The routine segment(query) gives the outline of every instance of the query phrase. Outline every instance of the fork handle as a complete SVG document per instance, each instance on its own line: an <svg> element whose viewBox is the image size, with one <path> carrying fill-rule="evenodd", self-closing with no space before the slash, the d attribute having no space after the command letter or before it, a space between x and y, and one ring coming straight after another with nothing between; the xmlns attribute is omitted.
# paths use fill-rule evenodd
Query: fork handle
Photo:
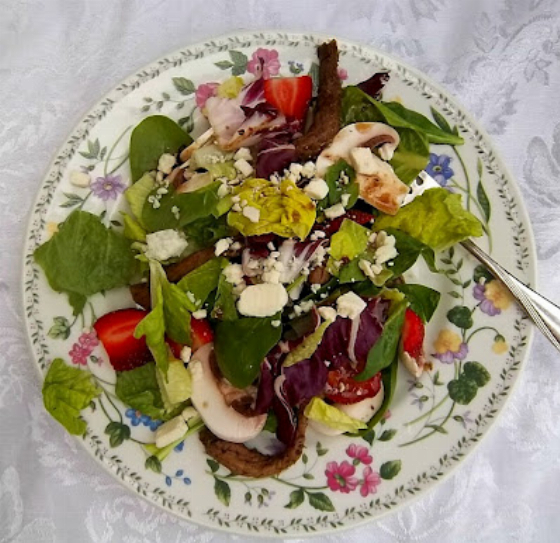
<svg viewBox="0 0 560 543"><path fill-rule="evenodd" d="M560 352L560 307L559 307L521 282L501 266L475 244L470 239L460 243L483 264L487 267L489 271L507 287L516 300L536 326L554 346Z"/></svg>

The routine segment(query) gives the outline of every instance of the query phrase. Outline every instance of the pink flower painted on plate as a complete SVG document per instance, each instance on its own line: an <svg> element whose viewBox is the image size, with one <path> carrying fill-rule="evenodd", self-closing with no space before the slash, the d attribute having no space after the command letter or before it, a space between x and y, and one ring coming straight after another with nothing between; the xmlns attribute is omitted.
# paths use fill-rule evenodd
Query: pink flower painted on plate
<svg viewBox="0 0 560 543"><path fill-rule="evenodd" d="M72 347L68 354L70 357L73 364L78 365L87 365L87 358L90 354L91 350L85 347L78 343L74 343Z"/></svg>
<svg viewBox="0 0 560 543"><path fill-rule="evenodd" d="M210 82L198 86L195 93L195 99L197 107L201 109L205 108L206 101L211 97L216 96L219 83Z"/></svg>
<svg viewBox="0 0 560 543"><path fill-rule="evenodd" d="M347 80L348 78L348 73L346 69L342 68L339 67L337 71L339 79L343 81Z"/></svg>
<svg viewBox="0 0 560 543"><path fill-rule="evenodd" d="M343 493L348 493L356 489L358 483L358 479L352 476L355 474L355 467L345 460L339 464L333 461L328 463L327 464L325 474L327 478L327 486L333 491L339 491Z"/></svg>
<svg viewBox="0 0 560 543"><path fill-rule="evenodd" d="M368 466L364 468L363 475L363 479L360 485L360 493L363 497L367 497L370 494L374 494L377 492L377 488L381 482L381 478L377 472L373 471L371 467Z"/></svg>
<svg viewBox="0 0 560 543"><path fill-rule="evenodd" d="M280 66L280 62L278 58L278 52L273 49L258 48L253 54L251 59L247 64L247 71L255 75L256 78L260 78L267 79L279 73Z"/></svg>
<svg viewBox="0 0 560 543"><path fill-rule="evenodd" d="M96 333L93 329L92 331L82 333L77 342L85 348L89 350L89 355L95 347L99 345L99 341L97 337Z"/></svg>
<svg viewBox="0 0 560 543"><path fill-rule="evenodd" d="M346 450L347 455L352 458L354 458L354 465L361 463L368 465L372 463L372 457L369 453L368 449L362 445L351 444Z"/></svg>
<svg viewBox="0 0 560 543"><path fill-rule="evenodd" d="M391 416L392 415L390 410L388 408L382 417L383 420L388 420Z"/></svg>

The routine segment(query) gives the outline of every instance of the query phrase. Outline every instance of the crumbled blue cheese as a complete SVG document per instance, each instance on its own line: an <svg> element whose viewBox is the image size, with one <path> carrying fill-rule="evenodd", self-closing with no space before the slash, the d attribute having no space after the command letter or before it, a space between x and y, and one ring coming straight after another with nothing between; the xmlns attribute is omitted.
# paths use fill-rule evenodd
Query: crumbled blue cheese
<svg viewBox="0 0 560 543"><path fill-rule="evenodd" d="M192 313L192 317L198 320L201 320L206 318L207 316L207 311L204 309L200 309Z"/></svg>
<svg viewBox="0 0 560 543"><path fill-rule="evenodd" d="M90 184L91 179L89 174L79 170L75 170L70 173L70 183L75 186L81 188L87 188Z"/></svg>
<svg viewBox="0 0 560 543"><path fill-rule="evenodd" d="M252 159L252 155L250 149L246 147L242 147L238 149L234 155L234 160L240 160L251 161Z"/></svg>
<svg viewBox="0 0 560 543"><path fill-rule="evenodd" d="M252 206L245 205L243 208L242 214L252 222L254 223L258 223L260 219L260 210Z"/></svg>
<svg viewBox="0 0 560 543"><path fill-rule="evenodd" d="M216 242L215 247L215 251L214 251L216 256L219 256L228 250L230 246L233 242L233 240L231 237L227 237L221 239Z"/></svg>
<svg viewBox="0 0 560 543"><path fill-rule="evenodd" d="M325 216L329 219L333 219L342 216L346 213L346 211L344 207L341 203L338 203L324 210L324 212Z"/></svg>
<svg viewBox="0 0 560 543"><path fill-rule="evenodd" d="M279 284L264 283L262 284L248 286L241 294L237 306L239 312L243 315L251 317L270 317L282 310L288 301L288 295L283 285Z"/></svg>
<svg viewBox="0 0 560 543"><path fill-rule="evenodd" d="M179 415L161 425L156 429L155 436L155 441L156 447L161 448L165 447L176 441L184 436L188 429L187 424L182 416Z"/></svg>
<svg viewBox="0 0 560 543"><path fill-rule="evenodd" d="M341 296L337 300L337 311L338 315L352 319L360 315L367 305L358 295L351 291Z"/></svg>
<svg viewBox="0 0 560 543"><path fill-rule="evenodd" d="M252 175L254 170L247 160L243 159L240 159L235 161L234 166L237 171L244 177L248 177Z"/></svg>
<svg viewBox="0 0 560 543"><path fill-rule="evenodd" d="M168 175L172 170L175 165L176 161L176 157L173 155L168 153L164 153L159 157L157 169L164 174Z"/></svg>
<svg viewBox="0 0 560 543"><path fill-rule="evenodd" d="M329 188L327 184L324 180L319 178L315 178L307 184L304 189L305 194L312 199L317 200L321 200L325 198L328 194Z"/></svg>
<svg viewBox="0 0 560 543"><path fill-rule="evenodd" d="M146 235L147 250L145 254L150 259L161 261L180 256L187 247L188 243L183 233L176 230L169 229L155 232Z"/></svg>

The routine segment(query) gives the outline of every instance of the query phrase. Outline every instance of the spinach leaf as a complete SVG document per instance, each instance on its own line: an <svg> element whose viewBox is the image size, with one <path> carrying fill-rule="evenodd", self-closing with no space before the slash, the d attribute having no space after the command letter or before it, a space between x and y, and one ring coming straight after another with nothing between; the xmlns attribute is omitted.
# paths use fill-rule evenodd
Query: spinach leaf
<svg viewBox="0 0 560 543"><path fill-rule="evenodd" d="M429 161L429 144L428 140L424 134L416 130L405 128L399 128L398 131L400 138L400 142L390 163L399 179L404 183L408 184L415 180L420 172L425 169Z"/></svg>
<svg viewBox="0 0 560 543"><path fill-rule="evenodd" d="M214 258L205 263L189 273L176 284L184 293L191 292L196 301L195 305L196 309L200 308L204 303L212 291L214 291L218 286L222 270L228 263L228 259L221 258Z"/></svg>
<svg viewBox="0 0 560 543"><path fill-rule="evenodd" d="M455 134L444 131L420 113L410 110L396 102L382 102L372 98L355 86L349 86L344 89L342 103L342 120L344 125L356 122L383 122L397 129L405 128L415 130L425 136L430 143L460 145L464 143L463 138Z"/></svg>
<svg viewBox="0 0 560 543"><path fill-rule="evenodd" d="M155 208L149 202L144 205L142 211L142 221L146 229L152 232L169 229L177 229L195 222L199 219L211 216L219 201L218 192L221 182L215 182L193 192L177 194L173 192L166 193L159 201L159 207ZM155 196L157 188L150 194Z"/></svg>
<svg viewBox="0 0 560 543"><path fill-rule="evenodd" d="M358 381L363 381L372 377L377 373L390 365L395 357L401 334L406 309L408 305L406 301L394 303L390 315L385 324L380 337L370 350L368 354L366 365L362 372L354 378Z"/></svg>
<svg viewBox="0 0 560 543"><path fill-rule="evenodd" d="M34 254L35 260L43 269L51 287L54 291L67 293L75 315L81 313L87 298L93 294L129 284L137 270L138 263L130 248L130 242L124 236L105 227L99 217L87 212L76 210L71 213L51 239L38 248Z"/></svg>
<svg viewBox="0 0 560 543"><path fill-rule="evenodd" d="M212 216L207 217L198 219L184 227L183 229L189 241L189 244L195 244L199 249L208 247L215 244L219 239L233 235L233 230L227 224L227 217L223 216L216 218Z"/></svg>
<svg viewBox="0 0 560 543"><path fill-rule="evenodd" d="M117 373L117 380L115 388L115 392L118 398L124 403L134 409L157 420L163 420L167 418L167 414L163 402L156 376L156 367L155 363L151 362L135 369L128 371Z"/></svg>
<svg viewBox="0 0 560 543"><path fill-rule="evenodd" d="M354 170L345 160L341 159L328 168L325 175L325 181L329 188L329 194L318 204L321 209L334 205L341 202L342 195L347 194L350 196L348 203L345 207L349 209L354 206L359 196L359 186L355 179L356 178ZM339 182L340 175L344 172L350 181L345 185Z"/></svg>
<svg viewBox="0 0 560 543"><path fill-rule="evenodd" d="M219 278L216 299L214 304L213 315L220 320L229 321L238 320L238 315L236 307L236 298L233 292L233 285L226 280L223 274Z"/></svg>
<svg viewBox="0 0 560 543"><path fill-rule="evenodd" d="M401 284L394 287L396 288L405 295L410 305L410 309L413 311L426 323L430 321L438 305L440 298L440 293L437 291L426 286L417 284Z"/></svg>
<svg viewBox="0 0 560 543"><path fill-rule="evenodd" d="M89 406L92 400L101 393L101 389L94 384L88 371L68 366L62 359L58 358L51 363L44 381L42 389L44 406L49 413L73 435L83 435L87 427L86 423L80 416L80 411Z"/></svg>
<svg viewBox="0 0 560 543"><path fill-rule="evenodd" d="M239 388L244 388L250 385L259 374L261 363L271 348L277 344L281 337L282 326L274 327L271 322L277 317L267 318L241 318L236 320L224 321L219 322L216 328L215 341L214 347L219 368L226 379Z"/></svg>
<svg viewBox="0 0 560 543"><path fill-rule="evenodd" d="M389 268L393 274L393 278L401 275L415 264L419 256L423 256L431 270L435 272L435 265L433 266L430 264L435 261L435 257L433 249L404 232L393 228L386 229L387 234L396 237L395 246L398 253L397 257L393 261L393 266Z"/></svg>
<svg viewBox="0 0 560 543"><path fill-rule="evenodd" d="M160 115L149 116L136 126L132 132L130 140L130 149L129 158L133 183L145 173L156 169L161 155L165 153L176 154L181 147L190 144L193 140L178 124L168 117Z"/></svg>

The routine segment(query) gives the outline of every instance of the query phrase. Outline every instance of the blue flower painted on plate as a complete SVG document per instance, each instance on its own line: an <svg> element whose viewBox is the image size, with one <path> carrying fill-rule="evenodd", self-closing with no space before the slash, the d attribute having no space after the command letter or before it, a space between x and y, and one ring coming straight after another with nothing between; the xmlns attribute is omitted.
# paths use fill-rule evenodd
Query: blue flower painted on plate
<svg viewBox="0 0 560 543"><path fill-rule="evenodd" d="M150 430L155 431L162 423L162 421L153 419L148 416L143 414L139 411L130 408L125 411L125 416L131 420L132 426L138 426L141 424L145 426L150 428Z"/></svg>
<svg viewBox="0 0 560 543"><path fill-rule="evenodd" d="M444 154L438 155L434 153L430 153L430 159L428 164L426 167L426 172L435 179L435 181L443 187L447 185L448 181L454 174L454 170L450 167L451 157Z"/></svg>
<svg viewBox="0 0 560 543"><path fill-rule="evenodd" d="M174 451L179 452L183 451L184 447L184 441L181 441L179 444L174 447Z"/></svg>
<svg viewBox="0 0 560 543"><path fill-rule="evenodd" d="M183 469L178 469L175 474L171 476L166 474L165 478L165 482L167 486L172 486L173 480L178 480L182 481L185 485L189 485L192 483L191 479L187 476L183 476L185 475Z"/></svg>

